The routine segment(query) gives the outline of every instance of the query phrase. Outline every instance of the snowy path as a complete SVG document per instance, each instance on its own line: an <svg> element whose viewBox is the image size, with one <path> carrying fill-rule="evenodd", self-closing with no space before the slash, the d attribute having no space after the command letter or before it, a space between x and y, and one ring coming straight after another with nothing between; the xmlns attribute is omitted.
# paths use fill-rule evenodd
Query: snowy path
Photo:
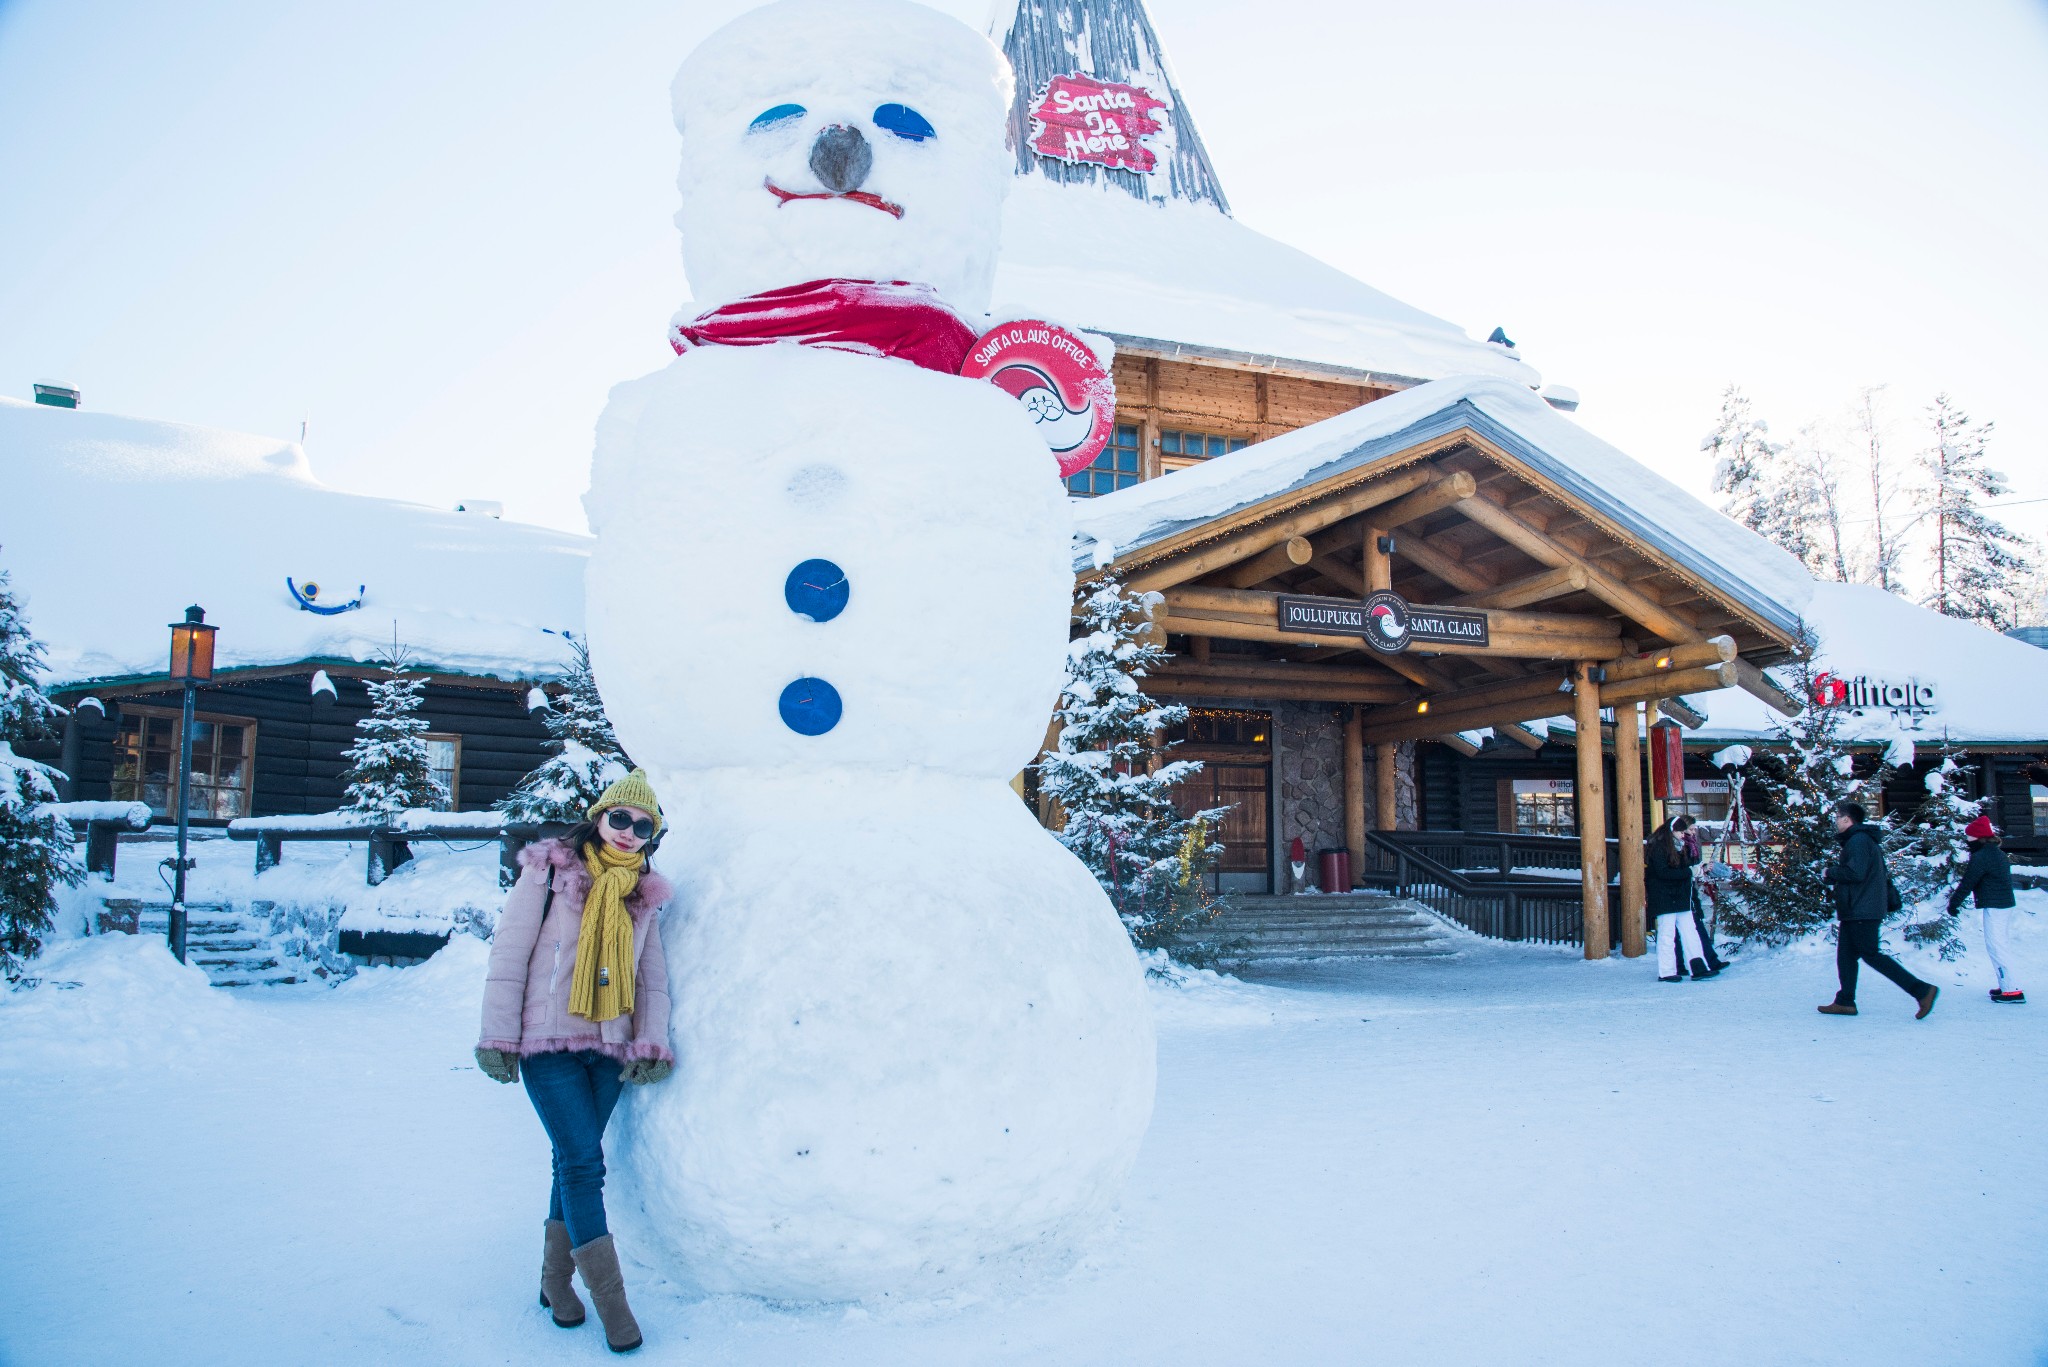
<svg viewBox="0 0 2048 1367"><path fill-rule="evenodd" d="M1831 984L1831 958L1810 948L1748 961L1715 983L1661 986L1644 962L1586 965L1566 953L1468 942L1458 959L1299 970L1264 985L1161 991L1161 1083L1157 1115L1114 1238L1063 1282L1020 1301L925 1313L779 1309L746 1300L685 1302L629 1269L651 1362L886 1364L2042 1363L2048 1355L2048 1186L2042 1178L2048 1003L2008 1009L1985 1001L1982 957L1939 971L1946 995L1926 1023L1890 984L1867 977L1857 1020L1815 1015ZM547 1154L522 1092L485 1083L468 1065L481 956L469 945L415 970L377 970L344 987L214 993L97 941L82 990L17 993L0 1009L0 1207L9 1213L0 1363L484 1363L611 1360L596 1329L556 1331L532 1302ZM2022 916L2015 935L2030 978L2047 994L2048 917Z"/></svg>

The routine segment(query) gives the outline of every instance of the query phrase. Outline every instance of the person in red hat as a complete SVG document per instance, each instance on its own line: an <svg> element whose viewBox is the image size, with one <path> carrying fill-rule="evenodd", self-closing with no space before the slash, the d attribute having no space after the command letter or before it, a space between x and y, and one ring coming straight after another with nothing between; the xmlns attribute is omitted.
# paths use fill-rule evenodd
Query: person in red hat
<svg viewBox="0 0 2048 1367"><path fill-rule="evenodd" d="M2024 993L2017 985L2010 967L2010 926L2016 903L2009 862L2000 845L1999 837L1989 818L1980 814L1964 828L1971 853L1958 885L1949 896L1948 915L1957 915L1965 899L1973 894L1983 919L1985 947L1996 971L1996 985L1989 993L1995 1003L2024 1004Z"/></svg>

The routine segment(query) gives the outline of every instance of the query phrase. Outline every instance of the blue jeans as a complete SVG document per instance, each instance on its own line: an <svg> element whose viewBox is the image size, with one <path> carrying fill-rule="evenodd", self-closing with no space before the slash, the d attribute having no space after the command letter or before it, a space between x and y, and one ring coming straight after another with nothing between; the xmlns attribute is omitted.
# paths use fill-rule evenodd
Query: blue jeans
<svg viewBox="0 0 2048 1367"><path fill-rule="evenodd" d="M608 1234L603 1202L604 1160L600 1141L622 1089L620 1062L593 1050L536 1054L521 1060L521 1074L528 1094L553 1146L549 1218L565 1221L572 1247L579 1247Z"/></svg>

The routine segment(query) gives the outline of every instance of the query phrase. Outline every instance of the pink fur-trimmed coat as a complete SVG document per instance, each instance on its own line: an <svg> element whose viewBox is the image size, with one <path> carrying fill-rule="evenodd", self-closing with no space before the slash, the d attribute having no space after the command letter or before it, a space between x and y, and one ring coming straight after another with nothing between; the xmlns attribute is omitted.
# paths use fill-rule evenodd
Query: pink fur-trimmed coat
<svg viewBox="0 0 2048 1367"><path fill-rule="evenodd" d="M584 903L591 880L578 852L556 839L532 843L518 855L523 870L503 909L491 944L478 1047L521 1055L592 1049L624 1062L642 1057L673 1061L668 1042L670 1003L665 957L656 914L671 896L672 885L657 873L645 872L626 904L634 925L635 1005L631 1013L600 1023L569 1013L568 1004ZM548 878L552 871L554 895L548 906Z"/></svg>

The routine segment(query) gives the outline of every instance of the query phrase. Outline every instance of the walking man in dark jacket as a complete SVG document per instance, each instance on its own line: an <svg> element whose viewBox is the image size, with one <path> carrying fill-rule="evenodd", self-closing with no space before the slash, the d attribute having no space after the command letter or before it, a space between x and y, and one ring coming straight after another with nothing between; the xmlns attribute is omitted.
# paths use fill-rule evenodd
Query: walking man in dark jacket
<svg viewBox="0 0 2048 1367"><path fill-rule="evenodd" d="M1982 915L1986 949L1996 972L1997 986L1989 991L1992 1001L2005 1004L2021 1004L2026 1000L2012 973L2009 931L2016 904L2008 857L2003 854L1998 836L1989 818L1979 814L1964 830L1971 852L1963 875L1948 900L1948 915L1957 915L1965 899L1973 895Z"/></svg>
<svg viewBox="0 0 2048 1367"><path fill-rule="evenodd" d="M1924 1019L1933 1008L1939 989L1915 977L1881 949L1881 924L1891 910L1892 890L1880 837L1868 823L1866 809L1851 800L1836 805L1834 815L1840 854L1824 871L1824 880L1833 890L1839 920L1837 959L1840 988L1834 1001L1817 1008L1823 1014L1850 1016L1858 1014L1855 999L1859 963L1867 963L1908 993L1919 1004L1916 1019Z"/></svg>

